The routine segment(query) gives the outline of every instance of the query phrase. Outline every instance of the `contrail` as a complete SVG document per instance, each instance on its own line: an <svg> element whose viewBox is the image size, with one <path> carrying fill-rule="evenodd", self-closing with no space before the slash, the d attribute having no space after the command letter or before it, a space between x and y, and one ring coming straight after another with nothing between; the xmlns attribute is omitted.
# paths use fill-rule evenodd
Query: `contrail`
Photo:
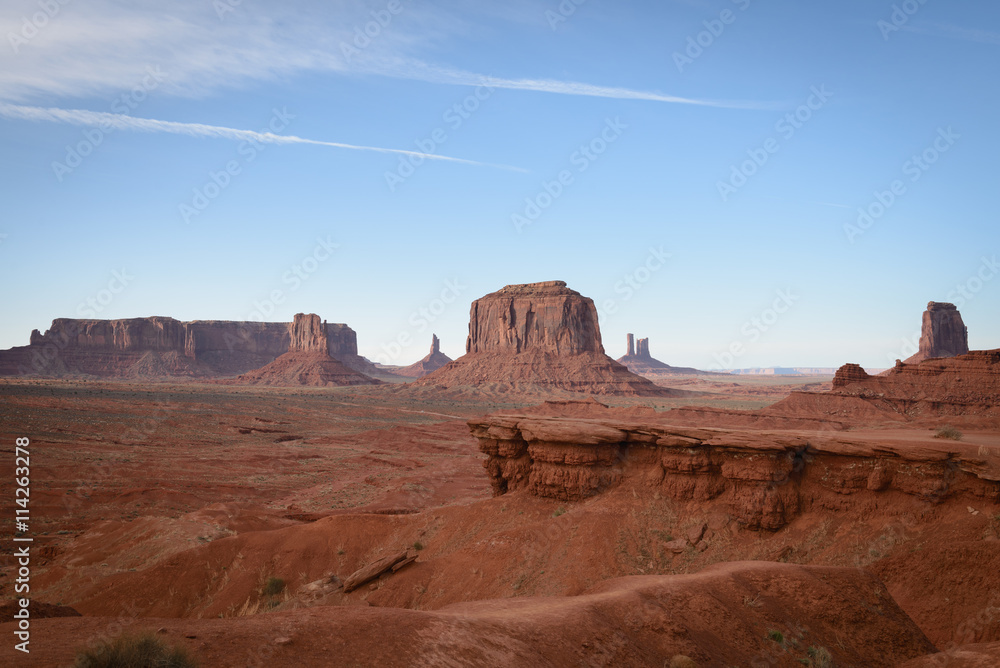
<svg viewBox="0 0 1000 668"><path fill-rule="evenodd" d="M396 59L374 63L371 67L372 72L386 76L424 81L432 83L466 86L482 86L565 95L648 101L722 108L756 110L782 109L789 105L786 101L720 100L682 97L655 92L561 80L525 78L514 79L479 74L417 62L408 62Z"/></svg>
<svg viewBox="0 0 1000 668"><path fill-rule="evenodd" d="M407 150L365 146L309 139L291 135L280 135L269 132L260 132L194 123L186 123L134 117L126 115L75 109L47 108L17 105L0 102L0 117L12 119L61 123L84 126L130 130L144 132L160 132L199 137L223 138L260 143L281 144L308 144L354 150L422 157L426 159L489 167L521 172L528 172L522 168Z"/></svg>
<svg viewBox="0 0 1000 668"><path fill-rule="evenodd" d="M584 83L542 79L509 79L484 77L483 84L501 88L568 95L649 101L726 108L749 109L768 109L776 107L776 103L765 102L712 100L678 97L654 92L615 87L600 86ZM454 82L473 86L477 79L467 80L459 79Z"/></svg>

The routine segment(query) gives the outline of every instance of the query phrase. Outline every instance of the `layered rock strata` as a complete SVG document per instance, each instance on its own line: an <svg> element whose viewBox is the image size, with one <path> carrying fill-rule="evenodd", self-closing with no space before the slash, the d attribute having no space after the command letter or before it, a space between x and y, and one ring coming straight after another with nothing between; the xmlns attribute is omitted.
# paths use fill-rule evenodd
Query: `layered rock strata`
<svg viewBox="0 0 1000 668"><path fill-rule="evenodd" d="M869 376L856 364L843 365L837 372L831 392L794 392L787 398L766 409L770 414L801 415L809 413L816 417L833 417L840 420L850 420L858 424L877 422L905 422L944 418L958 418L959 422L977 423L987 426L1000 423L1000 349L984 351L973 351L963 355L945 358L931 358L915 364L898 362L895 367L876 376Z"/></svg>
<svg viewBox="0 0 1000 668"><path fill-rule="evenodd" d="M421 379L415 384L454 387L490 388L498 391L519 390L563 390L603 394L617 394L637 396L667 396L672 392L634 374L604 354L596 309L592 300L567 287L561 280L530 284L510 285L474 301L470 310L470 322L465 355Z"/></svg>
<svg viewBox="0 0 1000 668"><path fill-rule="evenodd" d="M322 337L322 328L326 329L326 352L344 362L364 366L365 359L357 355L356 333L348 325L319 323L319 316L309 316L309 323L273 323L228 321L180 321L167 317L151 317L111 320L57 318L44 334L35 329L31 334L29 345L0 351L0 375L36 375L45 376L86 375L129 378L232 376L262 367L288 351L292 346L307 345L304 340L293 344L293 332L297 327L306 327L315 342ZM304 336L305 329L295 336Z"/></svg>
<svg viewBox="0 0 1000 668"><path fill-rule="evenodd" d="M715 499L728 505L730 513L746 528L777 531L810 506L836 511L853 495L903 493L934 503L955 495L995 503L1000 501L1000 472L970 445L942 442L929 438L924 442L880 440L876 443L842 436L800 436L788 433L714 430L672 426L656 419L633 421L505 415L494 415L468 422L486 457L485 463L495 495L521 490L537 496L578 501L626 483L679 500L707 501Z"/></svg>

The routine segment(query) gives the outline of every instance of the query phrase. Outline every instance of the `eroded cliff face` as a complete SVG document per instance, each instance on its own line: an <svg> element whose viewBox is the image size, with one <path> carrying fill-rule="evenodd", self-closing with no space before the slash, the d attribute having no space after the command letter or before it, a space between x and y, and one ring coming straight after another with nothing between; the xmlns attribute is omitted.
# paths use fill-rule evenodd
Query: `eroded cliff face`
<svg viewBox="0 0 1000 668"><path fill-rule="evenodd" d="M184 324L172 318L161 317L117 320L85 320L60 318L53 321L49 330L44 335L35 330L31 334L31 345L40 345L50 342L58 342L66 347L105 351L168 350L183 351L185 338Z"/></svg>
<svg viewBox="0 0 1000 668"><path fill-rule="evenodd" d="M921 334L918 352L905 361L911 364L934 358L954 357L969 353L967 329L955 304L931 301L922 316Z"/></svg>
<svg viewBox="0 0 1000 668"><path fill-rule="evenodd" d="M530 284L512 285L474 301L470 310L470 323L465 355L415 382L419 385L433 385L450 388L463 387L501 392L532 392L558 390L604 395L653 396L669 396L672 391L634 374L604 354L595 306L591 300L570 289L561 280Z"/></svg>
<svg viewBox="0 0 1000 668"><path fill-rule="evenodd" d="M469 354L481 352L515 354L530 351L546 352L558 355L572 355L587 352L604 353L598 324L597 313L593 301L568 288L563 280L530 284L510 285L474 301L471 308L469 329L466 350Z"/></svg>
<svg viewBox="0 0 1000 668"><path fill-rule="evenodd" d="M295 315L290 327L290 343L286 352L311 352L328 353L328 341L326 323L322 321L317 314L304 314L300 313Z"/></svg>
<svg viewBox="0 0 1000 668"><path fill-rule="evenodd" d="M38 375L53 376L82 374L106 377L206 377L236 375L262 367L288 351L294 345L327 352L333 357L357 358L356 333L345 324L326 324L315 315L298 314L294 323L225 321L180 321L167 317L150 317L114 320L56 319L44 334L36 330L32 332L29 345L0 352L0 375Z"/></svg>
<svg viewBox="0 0 1000 668"><path fill-rule="evenodd" d="M838 436L800 436L777 432L713 430L671 426L656 420L629 422L616 420L494 415L468 422L479 443L495 495L520 490L539 496L574 501L598 494L627 480L677 500L718 501L747 529L778 530L807 508L843 509L852 495L903 493L935 503L953 496L1000 502L1000 473L978 454L976 446L952 443L881 440L875 443Z"/></svg>

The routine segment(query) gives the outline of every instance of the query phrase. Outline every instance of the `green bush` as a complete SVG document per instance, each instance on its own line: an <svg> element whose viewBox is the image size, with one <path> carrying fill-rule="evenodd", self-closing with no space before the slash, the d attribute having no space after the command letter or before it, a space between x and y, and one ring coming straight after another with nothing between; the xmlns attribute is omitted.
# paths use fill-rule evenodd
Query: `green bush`
<svg viewBox="0 0 1000 668"><path fill-rule="evenodd" d="M782 632L773 629L768 631L768 638L777 643L783 644L784 638Z"/></svg>
<svg viewBox="0 0 1000 668"><path fill-rule="evenodd" d="M74 664L75 668L195 668L197 664L184 647L171 646L152 632L147 630L138 633L124 634L91 650L81 650L77 655Z"/></svg>
<svg viewBox="0 0 1000 668"><path fill-rule="evenodd" d="M266 596L273 596L282 592L285 587L285 580L273 576L268 578L262 588L262 594Z"/></svg>

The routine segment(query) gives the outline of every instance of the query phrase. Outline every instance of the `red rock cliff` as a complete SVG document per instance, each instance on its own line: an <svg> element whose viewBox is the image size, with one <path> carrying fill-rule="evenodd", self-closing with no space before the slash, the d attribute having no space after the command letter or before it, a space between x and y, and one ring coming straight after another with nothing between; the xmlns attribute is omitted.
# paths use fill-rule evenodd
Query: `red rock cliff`
<svg viewBox="0 0 1000 668"><path fill-rule="evenodd" d="M878 443L816 433L808 437L779 432L714 430L669 425L669 412L662 417L643 420L561 418L533 415L496 415L469 421L471 432L479 441L495 496L522 489L533 495L566 500L578 500L599 494L627 480L678 500L711 500L728 505L731 512L745 528L779 530L809 506L835 510L844 507L846 496L896 492L914 496L933 504L955 496L995 503L1000 500L1000 473L978 454L977 446L945 443L929 438L925 441L879 439Z"/></svg>
<svg viewBox="0 0 1000 668"><path fill-rule="evenodd" d="M470 314L469 334L466 347L468 353L490 352L515 354L533 350L561 355L570 355L588 352L603 353L596 309L592 300L567 287L564 281L550 281L531 284L510 285L473 302Z"/></svg>
<svg viewBox="0 0 1000 668"><path fill-rule="evenodd" d="M940 418L948 418L961 425L1000 426L1000 349L974 352L954 357L928 359L916 364L898 362L895 367L877 376L869 376L857 365L845 365L836 373L833 390L827 392L797 392L759 412L772 415L805 416L848 421L855 425L923 421L933 422Z"/></svg>
<svg viewBox="0 0 1000 668"><path fill-rule="evenodd" d="M471 307L466 355L415 381L415 385L433 385L441 387L463 387L501 392L517 391L534 392L552 390L636 396L667 396L675 392L634 374L605 355L595 306L591 300L570 289L561 280L530 284L512 285L474 301Z"/></svg>
<svg viewBox="0 0 1000 668"><path fill-rule="evenodd" d="M315 352L328 353L328 343L326 323L322 321L317 314L304 314L300 313L295 315L293 321L290 325L290 341L287 352Z"/></svg>
<svg viewBox="0 0 1000 668"><path fill-rule="evenodd" d="M951 303L932 302L928 303L927 310L923 313L921 333L918 353L906 360L907 363L916 363L927 359L953 357L969 353L967 329L957 308Z"/></svg>
<svg viewBox="0 0 1000 668"><path fill-rule="evenodd" d="M298 339L295 345L318 346L346 363L358 361L356 335L346 324L322 324L317 316L303 316L311 320L307 323L220 321L197 321L183 322L167 317L150 317L114 320L56 319L44 334L35 329L31 334L30 345L0 352L0 375L65 375L82 374L106 377L157 377L161 376L204 377L237 375L262 367L290 350L294 330Z"/></svg>

